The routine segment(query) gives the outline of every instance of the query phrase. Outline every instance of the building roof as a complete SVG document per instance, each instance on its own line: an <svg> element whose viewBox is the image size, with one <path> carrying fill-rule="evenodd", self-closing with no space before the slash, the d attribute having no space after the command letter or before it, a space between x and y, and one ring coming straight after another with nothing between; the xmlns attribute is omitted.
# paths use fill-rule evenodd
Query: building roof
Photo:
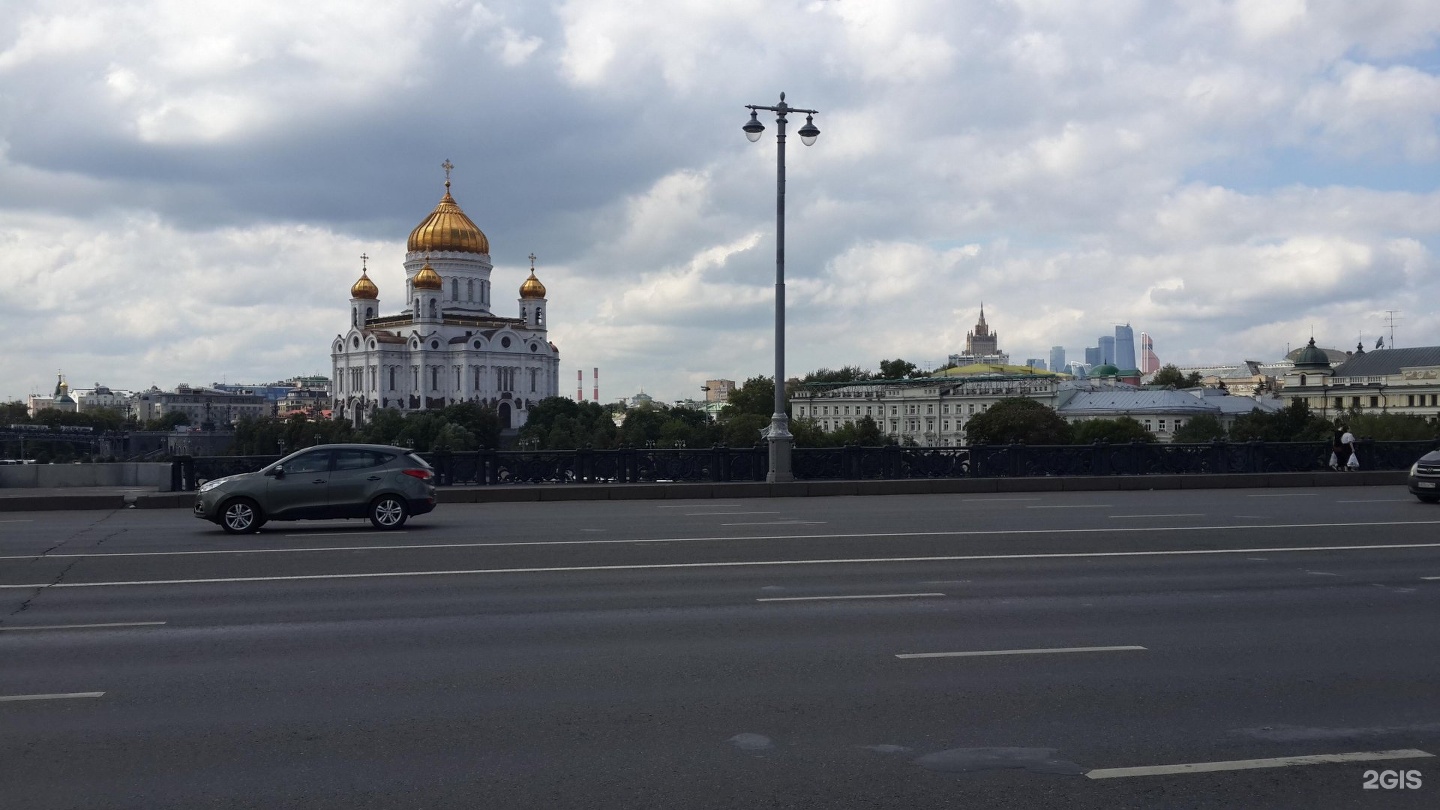
<svg viewBox="0 0 1440 810"><path fill-rule="evenodd" d="M934 377L952 377L986 375L1007 376L1030 376L1059 377L1063 374L1035 367L1000 364L975 363L967 365L948 368L935 372Z"/></svg>
<svg viewBox="0 0 1440 810"><path fill-rule="evenodd" d="M1399 374L1402 368L1440 366L1440 347L1414 347L1416 348L1380 349L1354 355L1336 367L1333 373L1335 377L1388 376Z"/></svg>
<svg viewBox="0 0 1440 810"><path fill-rule="evenodd" d="M1212 399L1202 400L1183 391L1163 390L1126 390L1108 389L1095 391L1079 391L1067 402L1056 410L1062 415L1095 414L1160 413L1190 414L1213 413L1217 410Z"/></svg>

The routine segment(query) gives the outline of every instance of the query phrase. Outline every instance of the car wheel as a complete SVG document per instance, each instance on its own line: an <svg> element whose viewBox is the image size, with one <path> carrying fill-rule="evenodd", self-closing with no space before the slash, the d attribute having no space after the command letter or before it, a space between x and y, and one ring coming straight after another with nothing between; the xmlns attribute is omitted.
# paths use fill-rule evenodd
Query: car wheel
<svg viewBox="0 0 1440 810"><path fill-rule="evenodd" d="M263 523L258 506L253 501L243 498L238 498L228 502L222 507L220 524L224 531L231 534L241 534L253 532Z"/></svg>
<svg viewBox="0 0 1440 810"><path fill-rule="evenodd" d="M398 497L386 495L376 499L371 505L369 515L372 524L378 529L387 530L397 529L403 526L408 516L408 511L404 501Z"/></svg>

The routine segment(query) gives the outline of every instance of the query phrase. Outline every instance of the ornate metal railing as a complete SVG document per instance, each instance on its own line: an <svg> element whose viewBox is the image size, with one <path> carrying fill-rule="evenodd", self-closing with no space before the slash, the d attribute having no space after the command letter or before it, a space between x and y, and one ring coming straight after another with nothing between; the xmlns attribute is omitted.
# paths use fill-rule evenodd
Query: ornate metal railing
<svg viewBox="0 0 1440 810"><path fill-rule="evenodd" d="M1327 469L1332 446L1322 442L1271 443L1218 441L1206 444L1170 444L1144 443L1042 446L1012 445L982 445L965 448L884 446L880 447L795 448L792 469L799 480L857 480L985 477L1081 476L1303 472ZM654 449L436 452L420 454L435 470L439 485L564 484L764 481L769 464L766 446L736 448L720 446L704 449ZM193 491L202 481L263 468L279 456L178 457L172 465L172 488ZM1440 448L1440 440L1383 442L1358 441L1357 452L1364 470L1404 470L1424 453Z"/></svg>

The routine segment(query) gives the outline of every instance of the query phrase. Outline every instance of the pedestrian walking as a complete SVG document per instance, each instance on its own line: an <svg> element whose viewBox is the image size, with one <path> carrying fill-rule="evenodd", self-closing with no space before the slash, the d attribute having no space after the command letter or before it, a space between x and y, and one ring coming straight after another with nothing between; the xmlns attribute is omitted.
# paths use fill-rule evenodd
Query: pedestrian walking
<svg viewBox="0 0 1440 810"><path fill-rule="evenodd" d="M1342 451L1339 455L1339 460L1343 469L1347 471L1357 469L1359 465L1354 446L1355 438L1347 425L1341 424L1341 431L1340 444Z"/></svg>

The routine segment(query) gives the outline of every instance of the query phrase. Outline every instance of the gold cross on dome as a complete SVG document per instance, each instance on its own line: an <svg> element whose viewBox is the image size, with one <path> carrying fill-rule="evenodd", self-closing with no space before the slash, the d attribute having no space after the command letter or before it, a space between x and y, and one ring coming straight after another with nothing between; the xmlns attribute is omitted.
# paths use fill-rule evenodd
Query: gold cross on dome
<svg viewBox="0 0 1440 810"><path fill-rule="evenodd" d="M448 158L441 164L446 176L445 184L448 190L450 186L450 174L454 167Z"/></svg>
<svg viewBox="0 0 1440 810"><path fill-rule="evenodd" d="M534 270L535 262L537 258L533 252L528 255L528 257L531 263L531 267L532 271Z"/></svg>
<svg viewBox="0 0 1440 810"><path fill-rule="evenodd" d="M361 254L360 258L362 258L362 272L367 269L368 255L366 254Z"/></svg>

